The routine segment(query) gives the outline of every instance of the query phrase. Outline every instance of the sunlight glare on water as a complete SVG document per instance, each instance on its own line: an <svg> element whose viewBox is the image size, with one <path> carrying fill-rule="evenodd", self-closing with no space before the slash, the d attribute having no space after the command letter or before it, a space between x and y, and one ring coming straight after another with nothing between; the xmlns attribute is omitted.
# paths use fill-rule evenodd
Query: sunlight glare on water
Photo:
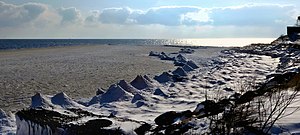
<svg viewBox="0 0 300 135"><path fill-rule="evenodd" d="M201 46L213 46L230 47L239 47L249 45L253 43L270 43L276 39L274 38L206 38L202 39L174 39L174 40L168 44L172 45L172 42L173 42L174 45L184 45Z"/></svg>

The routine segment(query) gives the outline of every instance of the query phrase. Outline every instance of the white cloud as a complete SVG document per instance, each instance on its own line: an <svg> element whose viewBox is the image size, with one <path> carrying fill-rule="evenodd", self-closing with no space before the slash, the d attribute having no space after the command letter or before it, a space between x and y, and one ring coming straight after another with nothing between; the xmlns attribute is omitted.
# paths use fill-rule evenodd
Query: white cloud
<svg viewBox="0 0 300 135"><path fill-rule="evenodd" d="M163 7L159 7L151 8L136 18L138 24L148 25L146 24L158 24L170 26L174 26L181 25L182 21L182 15L187 13L194 12L198 12L199 10L199 8L195 7L177 6L167 6Z"/></svg>
<svg viewBox="0 0 300 135"><path fill-rule="evenodd" d="M213 21L213 25L222 26L230 26L228 25L237 26L274 26L274 27L278 26L278 20L281 20L290 21L294 19L288 13L295 9L295 7L291 5L287 5L267 4L247 4L245 5L244 5L233 7L213 8L211 12L210 16Z"/></svg>
<svg viewBox="0 0 300 135"><path fill-rule="evenodd" d="M127 8L112 8L104 9L100 14L99 20L103 23L110 24L132 24L145 25L156 24L170 26L175 26L184 25L191 26L204 25L227 26L274 26L283 25L282 22L286 23L293 20L297 13L300 11L295 7L291 5L265 4L245 4L245 5L226 7L203 8L199 7L191 6L170 6L154 7L143 11L126 7Z"/></svg>
<svg viewBox="0 0 300 135"><path fill-rule="evenodd" d="M209 15L211 12L210 10L204 9L200 9L196 12L189 12L185 14L182 14L181 17L181 24L191 25L194 24L209 24L213 21L210 17Z"/></svg>
<svg viewBox="0 0 300 135"><path fill-rule="evenodd" d="M62 24L71 23L76 23L82 21L82 17L80 11L74 7L65 8L61 7L63 8L58 9L59 16L60 14L62 18L62 21L61 19Z"/></svg>
<svg viewBox="0 0 300 135"><path fill-rule="evenodd" d="M98 22L99 18L100 12L99 10L94 10L90 11L90 13L92 15L87 16L85 20L85 21L89 23L90 22Z"/></svg>
<svg viewBox="0 0 300 135"><path fill-rule="evenodd" d="M15 26L21 25L33 21L43 13L47 8L45 5L36 3L29 3L21 5L16 5L4 3L5 2L0 1L0 27L4 27Z"/></svg>
<svg viewBox="0 0 300 135"><path fill-rule="evenodd" d="M125 24L128 20L131 13L132 15L132 13L131 9L127 8L106 8L108 9L104 9L99 16L99 20L103 23L112 24Z"/></svg>
<svg viewBox="0 0 300 135"><path fill-rule="evenodd" d="M46 5L34 3L30 3L19 5L8 4L0 1L0 37L10 36L15 37L29 36L30 37L90 37L113 38L177 38L232 37L275 37L281 34L285 33L285 26L289 24L294 24L300 10L292 5L260 4L249 4L232 7L223 7L205 8L193 6L170 6L154 7L142 10L138 9L133 9L128 7L120 8L108 8L90 11L85 13L74 7L61 8L59 9ZM25 23L27 27L22 27Z"/></svg>

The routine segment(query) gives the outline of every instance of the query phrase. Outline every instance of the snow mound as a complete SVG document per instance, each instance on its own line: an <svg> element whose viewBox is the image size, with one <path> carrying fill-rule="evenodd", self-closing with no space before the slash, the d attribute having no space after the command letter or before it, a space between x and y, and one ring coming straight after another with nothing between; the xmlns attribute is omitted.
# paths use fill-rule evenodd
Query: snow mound
<svg viewBox="0 0 300 135"><path fill-rule="evenodd" d="M182 67L186 72L189 72L195 70L190 66L186 64Z"/></svg>
<svg viewBox="0 0 300 135"><path fill-rule="evenodd" d="M171 74L167 72L163 72L161 75L157 76L154 77L154 79L160 83L165 83L173 80L172 77L172 75Z"/></svg>
<svg viewBox="0 0 300 135"><path fill-rule="evenodd" d="M126 91L133 94L137 93L138 90L124 80L120 80L117 84L118 85Z"/></svg>
<svg viewBox="0 0 300 135"><path fill-rule="evenodd" d="M51 102L46 97L40 93L36 93L35 95L31 97L31 106L32 108L36 108L40 107L43 108L53 108L53 106Z"/></svg>
<svg viewBox="0 0 300 135"><path fill-rule="evenodd" d="M173 75L186 76L187 76L187 72L181 67L179 67L171 73L175 74Z"/></svg>
<svg viewBox="0 0 300 135"><path fill-rule="evenodd" d="M146 88L151 87L153 86L150 81L144 78L143 76L139 75L130 83L130 84L137 89L141 90Z"/></svg>
<svg viewBox="0 0 300 135"><path fill-rule="evenodd" d="M180 54L175 57L175 61L183 63L186 63L187 61L187 59L182 55Z"/></svg>
<svg viewBox="0 0 300 135"><path fill-rule="evenodd" d="M157 90L156 88L153 94L156 95L158 95L164 97L170 97L168 95L164 93L161 89L157 88Z"/></svg>
<svg viewBox="0 0 300 135"><path fill-rule="evenodd" d="M97 95L93 97L87 104L88 106L94 104L99 103L101 98L101 95Z"/></svg>
<svg viewBox="0 0 300 135"><path fill-rule="evenodd" d="M171 57L164 52L161 52L161 54L159 56L160 59L163 60L174 60L174 57Z"/></svg>
<svg viewBox="0 0 300 135"><path fill-rule="evenodd" d="M143 100L146 98L144 97L140 94L135 94L131 101L131 103L135 103L136 101Z"/></svg>
<svg viewBox="0 0 300 135"><path fill-rule="evenodd" d="M114 84L112 85L111 85L109 89L102 95L101 96L100 102L101 104L104 103L108 103L116 101L120 101L125 100L125 101L131 99L132 95L124 90L124 89L119 86L119 85Z"/></svg>
<svg viewBox="0 0 300 135"><path fill-rule="evenodd" d="M68 107L66 108L71 107L75 107L80 105L75 102L63 92L60 93L59 93L55 95L51 98L51 102L56 105L60 105L62 107Z"/></svg>
<svg viewBox="0 0 300 135"><path fill-rule="evenodd" d="M195 65L195 62L191 60L189 61L187 61L187 65L188 65L194 69L200 68L199 67L199 65L198 67L196 63Z"/></svg>

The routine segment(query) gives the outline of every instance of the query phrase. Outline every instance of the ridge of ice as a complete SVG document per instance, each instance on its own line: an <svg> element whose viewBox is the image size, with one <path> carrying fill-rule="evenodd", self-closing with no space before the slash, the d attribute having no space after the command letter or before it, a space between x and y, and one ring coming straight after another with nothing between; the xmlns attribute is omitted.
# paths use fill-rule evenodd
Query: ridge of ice
<svg viewBox="0 0 300 135"><path fill-rule="evenodd" d="M45 96L40 93L36 93L35 95L31 97L31 107L34 108L40 107L45 108L53 108L53 106L49 99L48 100Z"/></svg>
<svg viewBox="0 0 300 135"><path fill-rule="evenodd" d="M103 103L107 103L115 101L124 100L129 100L132 96L133 95L127 92L121 87L118 85L114 84L112 85L111 85L109 89L103 94L101 96L100 101L101 105Z"/></svg>
<svg viewBox="0 0 300 135"><path fill-rule="evenodd" d="M51 98L51 102L56 105L60 105L62 107L76 107L80 105L75 102L63 92L61 92L55 95Z"/></svg>
<svg viewBox="0 0 300 135"><path fill-rule="evenodd" d="M124 80L120 80L117 84L118 85L126 91L132 93L133 94L137 93L138 90L130 84L128 83Z"/></svg>
<svg viewBox="0 0 300 135"><path fill-rule="evenodd" d="M149 81L142 76L140 75L138 75L130 84L137 89L140 90L153 86L150 81Z"/></svg>
<svg viewBox="0 0 300 135"><path fill-rule="evenodd" d="M187 76L187 72L181 67L179 67L171 73L175 74L173 75L186 76Z"/></svg>

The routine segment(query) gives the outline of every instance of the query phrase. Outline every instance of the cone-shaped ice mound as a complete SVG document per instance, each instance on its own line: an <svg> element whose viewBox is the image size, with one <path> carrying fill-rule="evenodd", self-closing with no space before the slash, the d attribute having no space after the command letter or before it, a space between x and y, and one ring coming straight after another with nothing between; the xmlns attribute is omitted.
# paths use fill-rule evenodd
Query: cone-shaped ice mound
<svg viewBox="0 0 300 135"><path fill-rule="evenodd" d="M31 97L31 107L34 108L40 107L43 108L52 108L53 106L49 100L49 99L46 98L46 97L39 93L36 93L35 95Z"/></svg>
<svg viewBox="0 0 300 135"><path fill-rule="evenodd" d="M133 87L134 87L140 90L150 87L152 87L152 86L151 82L144 78L143 76L139 75L130 83Z"/></svg>
<svg viewBox="0 0 300 135"><path fill-rule="evenodd" d="M186 64L182 67L186 72L189 72L195 70L190 66Z"/></svg>
<svg viewBox="0 0 300 135"><path fill-rule="evenodd" d="M131 101L131 103L134 103L139 100L144 100L145 98L140 94L135 94Z"/></svg>
<svg viewBox="0 0 300 135"><path fill-rule="evenodd" d="M63 107L74 107L79 105L70 98L63 92L62 92L60 93L59 93L55 95L51 98L51 102L54 104L59 105Z"/></svg>
<svg viewBox="0 0 300 135"><path fill-rule="evenodd" d="M182 55L180 54L175 57L175 61L183 63L186 63L187 61L187 59Z"/></svg>
<svg viewBox="0 0 300 135"><path fill-rule="evenodd" d="M156 95L163 96L164 97L168 97L168 95L163 92L160 88L159 88L155 89L155 90L153 94Z"/></svg>
<svg viewBox="0 0 300 135"><path fill-rule="evenodd" d="M115 101L127 100L131 99L132 95L124 90L124 89L119 86L119 85L114 84L112 85L111 85L109 89L101 96L100 102L101 104L103 103L107 103Z"/></svg>
<svg viewBox="0 0 300 135"><path fill-rule="evenodd" d="M100 102L101 96L102 95L97 95L95 96L89 101L87 105L89 106L90 105L95 104Z"/></svg>
<svg viewBox="0 0 300 135"><path fill-rule="evenodd" d="M175 74L173 75L186 76L187 76L187 72L181 67L179 67L171 73Z"/></svg>
<svg viewBox="0 0 300 135"><path fill-rule="evenodd" d="M160 59L163 60L174 60L174 57L171 57L164 52L161 52L161 54L159 56Z"/></svg>
<svg viewBox="0 0 300 135"><path fill-rule="evenodd" d="M137 93L138 90L131 85L129 84L124 80L120 80L117 85L118 85L126 91L133 94Z"/></svg>
<svg viewBox="0 0 300 135"><path fill-rule="evenodd" d="M199 68L199 65L198 67L196 63L195 65L195 62L190 60L190 61L187 62L187 66L188 65L194 69L195 69Z"/></svg>
<svg viewBox="0 0 300 135"><path fill-rule="evenodd" d="M163 83L168 82L173 80L172 77L172 75L171 74L167 72L163 72L161 75L157 76L156 76L153 78L159 82L159 83Z"/></svg>

